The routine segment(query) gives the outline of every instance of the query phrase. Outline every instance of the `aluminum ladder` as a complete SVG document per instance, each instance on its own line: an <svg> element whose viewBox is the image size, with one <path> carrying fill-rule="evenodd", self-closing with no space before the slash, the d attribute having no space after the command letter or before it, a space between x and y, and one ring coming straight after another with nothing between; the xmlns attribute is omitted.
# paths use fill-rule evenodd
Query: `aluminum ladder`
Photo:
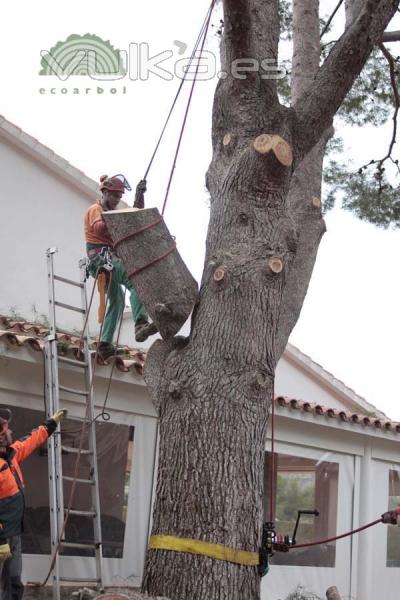
<svg viewBox="0 0 400 600"><path fill-rule="evenodd" d="M82 448L80 454L86 456L90 466L88 479L75 479L75 497L83 493L82 488L90 489L91 511L75 510L71 508L69 515L80 515L92 519L94 536L92 544L65 542L65 531L61 539L66 510L64 503L64 481L74 482L74 476L63 476L62 453L77 455L79 448L62 445L62 433L51 436L48 443L49 493L51 532L51 547L54 566L52 574L53 590L53 600L60 600L60 584L94 585L99 589L103 589L103 570L101 520L99 489L94 412L94 399L92 381L92 366L87 323L88 306L85 279L86 260L80 261L81 276L78 282L56 275L54 271L54 258L58 248L49 248L47 252L49 319L49 333L45 351L46 373L46 408L48 417L60 408L60 392L84 398L86 411L88 447ZM82 314L84 330L82 335L84 362L58 355L56 333L69 333L56 326L56 307ZM64 557L60 553L64 548L70 548L93 551L95 556L95 578L75 578L63 576L62 562ZM67 364L83 370L84 380L84 389L75 389L61 385L59 379L59 363ZM55 294L55 281L81 289L81 307L74 306L58 301Z"/></svg>

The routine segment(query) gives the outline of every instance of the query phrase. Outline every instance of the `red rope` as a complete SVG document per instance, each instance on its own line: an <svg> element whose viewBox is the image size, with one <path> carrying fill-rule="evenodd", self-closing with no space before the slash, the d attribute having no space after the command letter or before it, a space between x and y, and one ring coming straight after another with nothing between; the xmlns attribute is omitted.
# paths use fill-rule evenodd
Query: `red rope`
<svg viewBox="0 0 400 600"><path fill-rule="evenodd" d="M292 545L291 548L296 549L315 546L325 544L342 539L343 538L353 535L373 526L379 523L383 523L382 517L370 523L365 525L346 533L337 536L314 542Z"/></svg>
<svg viewBox="0 0 400 600"><path fill-rule="evenodd" d="M200 59L203 52L209 28L212 14L216 0L212 0L209 11L208 17L206 23L201 46L200 49L200 56L197 64L193 81L191 88L180 134L169 179L162 209L161 214L164 215L165 210L168 199L175 170L177 161L179 154L186 125L195 87L200 66Z"/></svg>
<svg viewBox="0 0 400 600"><path fill-rule="evenodd" d="M273 385L272 397L271 416L271 462L270 485L270 522L273 523L274 521L274 506L275 484L275 390Z"/></svg>
<svg viewBox="0 0 400 600"><path fill-rule="evenodd" d="M128 275L129 278L134 276L151 266L155 264L165 258L170 254L176 249L176 243L174 243L165 253L139 268L136 268L129 272Z"/></svg>
<svg viewBox="0 0 400 600"><path fill-rule="evenodd" d="M154 227L164 220L161 216L157 220L139 229L134 232L122 237L115 242L113 243L114 249L124 241L126 241Z"/></svg>

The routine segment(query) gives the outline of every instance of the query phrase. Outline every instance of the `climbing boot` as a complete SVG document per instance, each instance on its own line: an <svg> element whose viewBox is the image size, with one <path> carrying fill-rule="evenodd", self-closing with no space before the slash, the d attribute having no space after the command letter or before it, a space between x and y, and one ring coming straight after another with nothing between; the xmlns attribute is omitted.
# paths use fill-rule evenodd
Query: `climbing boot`
<svg viewBox="0 0 400 600"><path fill-rule="evenodd" d="M105 361L115 355L115 348L113 344L106 342L100 342L98 347L97 354L98 358L103 361Z"/></svg>
<svg viewBox="0 0 400 600"><path fill-rule="evenodd" d="M157 333L158 331L157 327L154 323L150 323L146 318L142 318L135 322L135 340L138 342L144 342L148 337Z"/></svg>

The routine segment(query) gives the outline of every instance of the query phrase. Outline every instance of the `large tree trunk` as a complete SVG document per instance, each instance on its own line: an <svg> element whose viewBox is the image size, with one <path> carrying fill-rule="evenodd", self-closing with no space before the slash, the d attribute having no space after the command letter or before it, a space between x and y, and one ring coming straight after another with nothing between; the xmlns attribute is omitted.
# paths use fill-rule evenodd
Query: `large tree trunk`
<svg viewBox="0 0 400 600"><path fill-rule="evenodd" d="M275 366L300 311L323 230L318 193L323 150L336 111L398 4L390 0L367 0L364 14L344 34L305 92L297 94L292 110L279 105L274 81L263 79L259 73L249 73L245 81L229 77L217 86L213 117L213 158L206 181L212 198L205 265L199 301L195 308L190 337L156 342L149 353L144 374L160 417L160 445L157 489L152 533L219 544L228 548L258 552L262 520L263 464L267 422L273 391ZM163 595L175 600L259 600L260 580L256 566L245 566L187 552L153 549L148 552L143 589L153 595ZM224 0L225 28L222 56L225 65L243 58L276 59L279 29L277 0ZM316 188L299 190L311 168ZM323 143L300 169L300 163L323 136ZM298 167L296 189L292 187L294 168ZM315 13L317 1L306 0Z"/></svg>

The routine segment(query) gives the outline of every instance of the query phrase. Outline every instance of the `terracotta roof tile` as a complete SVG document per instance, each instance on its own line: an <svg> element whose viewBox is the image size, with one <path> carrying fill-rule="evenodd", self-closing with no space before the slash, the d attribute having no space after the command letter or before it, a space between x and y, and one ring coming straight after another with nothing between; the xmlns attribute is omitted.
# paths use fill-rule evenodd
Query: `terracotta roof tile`
<svg viewBox="0 0 400 600"><path fill-rule="evenodd" d="M49 333L49 328L40 324L26 322L2 315L0 315L0 340L12 347L28 347L37 352L42 352L45 347L47 337ZM115 360L115 365L118 370L122 372L134 372L142 375L145 361L145 353L139 350L126 347L119 347L117 356ZM72 357L78 360L84 360L80 337L71 333L71 334L58 333L57 338L59 355ZM102 361L98 360L98 365L103 366L110 364L110 361ZM94 340L92 344L92 350L96 350L97 344Z"/></svg>
<svg viewBox="0 0 400 600"><path fill-rule="evenodd" d="M375 416L349 412L338 408L326 407L320 404L287 397L280 395L275 398L276 404L288 410L293 410L324 417L341 422L353 423L359 427L368 427L400 434L400 423L386 419L376 418ZM28 347L37 352L43 352L49 330L46 326L40 324L27 322L0 315L0 340L12 347ZM147 353L127 347L123 347L118 350L118 354L115 360L115 367L122 372L134 372L142 375ZM72 334L57 334L58 348L59 355L72 356L79 360L84 360L79 336ZM92 342L92 349L96 350L96 342ZM106 362L99 365L106 365L110 362Z"/></svg>
<svg viewBox="0 0 400 600"><path fill-rule="evenodd" d="M376 418L372 416L348 412L343 410L318 404L291 398L287 398L283 396L277 396L275 401L277 405L285 408L299 410L303 412L312 413L319 416L323 416L345 422L352 422L360 426L369 427L382 430L390 431L396 433L400 433L400 423L385 419Z"/></svg>

